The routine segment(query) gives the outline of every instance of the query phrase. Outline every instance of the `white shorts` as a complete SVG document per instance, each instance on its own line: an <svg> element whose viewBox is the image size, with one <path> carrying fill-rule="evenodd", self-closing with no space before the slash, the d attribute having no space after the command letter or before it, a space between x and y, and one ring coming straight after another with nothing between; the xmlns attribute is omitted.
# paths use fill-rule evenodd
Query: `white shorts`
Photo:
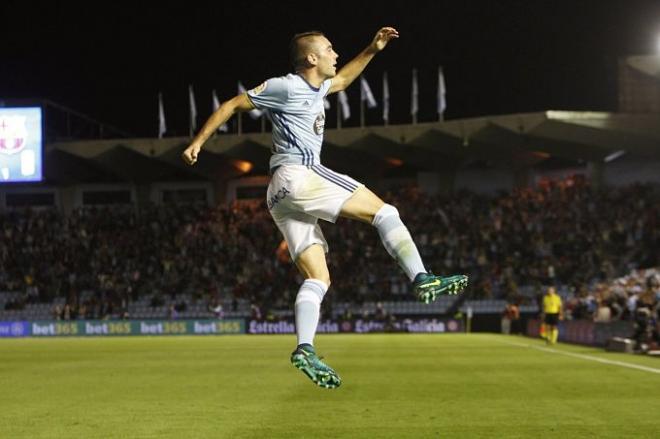
<svg viewBox="0 0 660 439"><path fill-rule="evenodd" d="M267 194L267 205L271 215L286 241L293 261L307 248L313 244L321 244L327 254L328 245L317 222L321 219L334 223L337 219L343 205L359 187L363 187L363 184L343 174L337 173L321 165L315 165L310 168L302 165L283 165L276 170L269 184Z"/></svg>

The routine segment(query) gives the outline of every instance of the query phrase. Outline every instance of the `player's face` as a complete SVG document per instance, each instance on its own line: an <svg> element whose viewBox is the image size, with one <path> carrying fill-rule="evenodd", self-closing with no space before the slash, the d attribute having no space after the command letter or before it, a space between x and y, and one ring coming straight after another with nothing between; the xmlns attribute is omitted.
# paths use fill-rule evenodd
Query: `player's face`
<svg viewBox="0 0 660 439"><path fill-rule="evenodd" d="M336 74L336 66L338 55L333 49L331 42L326 37L317 37L316 46L316 50L318 58L317 68L321 74L327 78L333 78Z"/></svg>

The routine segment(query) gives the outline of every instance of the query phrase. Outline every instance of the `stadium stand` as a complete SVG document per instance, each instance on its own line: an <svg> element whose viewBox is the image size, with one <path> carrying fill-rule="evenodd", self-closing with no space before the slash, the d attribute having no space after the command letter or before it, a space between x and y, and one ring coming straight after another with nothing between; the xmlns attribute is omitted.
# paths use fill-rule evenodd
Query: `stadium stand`
<svg viewBox="0 0 660 439"><path fill-rule="evenodd" d="M656 310L660 291L657 272L642 282L638 275L614 280L636 269L657 266L660 245L658 189L650 185L634 185L597 191L580 179L570 179L491 197L463 191L450 196L424 194L415 186L404 186L384 194L388 201L398 206L430 267L441 272L468 272L473 282L463 304L446 297L429 307L411 300L409 286L369 226L340 220L337 225L323 227L331 249L328 259L333 277L328 314L374 315L379 301L388 315L436 315L469 307L476 313L500 313L508 300L520 303L522 312L537 312L536 300L544 285L558 284L572 318L592 318L600 303L607 303L617 318L630 317L631 297L647 301ZM80 208L68 215L52 209L17 209L0 214L1 244L0 319L97 318L202 318L215 316L219 304L225 317L250 316L258 305L261 316L291 316L291 304L300 280L284 253L276 251L281 239L264 206L242 203L211 208L202 204L148 206L139 210L132 206Z"/></svg>

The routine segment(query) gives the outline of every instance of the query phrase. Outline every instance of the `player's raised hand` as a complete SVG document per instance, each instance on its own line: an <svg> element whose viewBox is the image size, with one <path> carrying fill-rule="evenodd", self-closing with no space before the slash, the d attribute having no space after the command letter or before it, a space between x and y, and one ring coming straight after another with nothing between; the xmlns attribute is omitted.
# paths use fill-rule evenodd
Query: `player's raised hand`
<svg viewBox="0 0 660 439"><path fill-rule="evenodd" d="M182 154L182 159L189 165L193 165L197 160L198 155L201 148L199 145L193 144L186 148Z"/></svg>
<svg viewBox="0 0 660 439"><path fill-rule="evenodd" d="M392 27L382 27L376 34L372 42L372 48L377 51L382 51L391 40L399 37L398 31Z"/></svg>

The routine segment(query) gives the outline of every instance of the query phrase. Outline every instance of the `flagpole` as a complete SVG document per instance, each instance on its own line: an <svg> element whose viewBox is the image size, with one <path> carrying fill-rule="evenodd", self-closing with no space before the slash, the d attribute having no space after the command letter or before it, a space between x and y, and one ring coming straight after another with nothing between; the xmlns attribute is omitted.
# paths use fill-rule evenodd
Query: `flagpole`
<svg viewBox="0 0 660 439"><path fill-rule="evenodd" d="M242 113L238 111L237 128L237 134L240 136L242 133ZM242 94L246 92L241 82L242 81L238 81L237 86L238 90L238 94Z"/></svg>
<svg viewBox="0 0 660 439"><path fill-rule="evenodd" d="M212 115L218 109L219 105L219 103L217 97L216 91L217 90L213 89L211 95L212 93ZM218 129L215 129L212 136L214 138L216 137L218 133Z"/></svg>
<svg viewBox="0 0 660 439"><path fill-rule="evenodd" d="M216 109L217 109L216 106L217 98L215 90L212 90L212 109L211 114L215 113ZM218 130L217 128L216 130L214 130L212 135L211 138L215 138L217 136Z"/></svg>
<svg viewBox="0 0 660 439"><path fill-rule="evenodd" d="M417 74L417 70L413 68L412 75L412 80L411 99L411 103L412 125L417 124L418 102L418 89Z"/></svg>
<svg viewBox="0 0 660 439"><path fill-rule="evenodd" d="M442 66L438 66L438 71L437 97L437 105L438 121L443 122L444 120L444 114L446 107L445 93L446 93L444 78L443 70Z"/></svg>
<svg viewBox="0 0 660 439"><path fill-rule="evenodd" d="M162 93L160 92L158 93L159 111L159 121L158 138L161 139L167 130L166 128L166 124L165 120L163 102L162 97Z"/></svg>
<svg viewBox="0 0 660 439"><path fill-rule="evenodd" d="M365 120L364 122L365 114L365 103L364 99L361 99L360 104L360 124L361 128L364 128L364 126Z"/></svg>
<svg viewBox="0 0 660 439"><path fill-rule="evenodd" d="M194 97L194 93L191 83L189 86L189 95L190 117L190 128L189 133L191 138L192 138L197 128L197 110L195 101Z"/></svg>
<svg viewBox="0 0 660 439"><path fill-rule="evenodd" d="M364 82L365 80L363 76L360 76L360 127L364 129L364 105L366 97L366 94Z"/></svg>
<svg viewBox="0 0 660 439"><path fill-rule="evenodd" d="M383 86L383 114L384 126L389 126L389 84L387 74L388 73L384 71L382 80Z"/></svg>
<svg viewBox="0 0 660 439"><path fill-rule="evenodd" d="M162 138L161 129L162 124L161 120L162 118L161 117L162 111L161 113L162 103L162 95L160 91L158 94L158 110L159 120L158 137L159 139Z"/></svg>
<svg viewBox="0 0 660 439"><path fill-rule="evenodd" d="M188 87L188 106L190 107L188 113L189 117L188 118L188 137L192 138L192 118L193 120L192 113L192 102L190 99L190 84Z"/></svg>

